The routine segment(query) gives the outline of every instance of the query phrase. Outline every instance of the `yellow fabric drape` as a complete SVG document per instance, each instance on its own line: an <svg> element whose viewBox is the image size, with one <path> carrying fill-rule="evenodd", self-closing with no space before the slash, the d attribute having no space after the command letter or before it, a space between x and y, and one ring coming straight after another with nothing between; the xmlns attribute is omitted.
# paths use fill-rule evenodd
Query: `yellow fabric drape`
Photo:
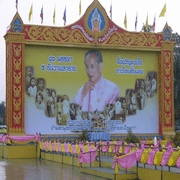
<svg viewBox="0 0 180 180"><path fill-rule="evenodd" d="M119 151L119 153L123 153L123 146L120 146Z"/></svg>
<svg viewBox="0 0 180 180"><path fill-rule="evenodd" d="M34 141L33 140L33 139L28 141L22 142L20 142L13 140L8 139L8 144L12 144L12 142L16 144L27 144Z"/></svg>
<svg viewBox="0 0 180 180"><path fill-rule="evenodd" d="M48 151L49 146L49 142L47 141L45 141L45 150Z"/></svg>
<svg viewBox="0 0 180 180"><path fill-rule="evenodd" d="M49 142L49 151L52 152L52 144L53 143Z"/></svg>
<svg viewBox="0 0 180 180"><path fill-rule="evenodd" d="M118 162L116 162L114 173L117 174L118 174Z"/></svg>
<svg viewBox="0 0 180 180"><path fill-rule="evenodd" d="M70 153L72 154L72 146L69 142L68 144L68 148Z"/></svg>
<svg viewBox="0 0 180 180"><path fill-rule="evenodd" d="M61 142L61 152L65 153L66 152L64 146L63 142L62 144Z"/></svg>
<svg viewBox="0 0 180 180"><path fill-rule="evenodd" d="M139 149L135 146L134 146L130 148L132 149L130 150L131 152Z"/></svg>
<svg viewBox="0 0 180 180"><path fill-rule="evenodd" d="M162 140L161 142L161 146L164 147L165 147L168 141L169 140Z"/></svg>
<svg viewBox="0 0 180 180"><path fill-rule="evenodd" d="M76 152L78 155L79 157L80 152L80 148L78 144L75 145Z"/></svg>
<svg viewBox="0 0 180 180"><path fill-rule="evenodd" d="M55 151L58 152L58 146L56 141L54 144L55 147Z"/></svg>
<svg viewBox="0 0 180 180"><path fill-rule="evenodd" d="M163 152L156 152L154 159L154 165L159 166L160 166L163 154L165 153Z"/></svg>
<svg viewBox="0 0 180 180"><path fill-rule="evenodd" d="M37 143L39 144L39 148L42 150L43 150L42 147L42 142L40 141Z"/></svg>
<svg viewBox="0 0 180 180"><path fill-rule="evenodd" d="M150 151L151 150L147 149L143 151L141 158L141 163L146 164L146 163L148 159L148 155Z"/></svg>
<svg viewBox="0 0 180 180"><path fill-rule="evenodd" d="M171 167L176 165L176 162L178 158L179 154L179 152L178 151L174 151L174 153L173 151L168 161L168 166L172 166Z"/></svg>
<svg viewBox="0 0 180 180"><path fill-rule="evenodd" d="M88 145L84 145L84 152L88 152L89 150Z"/></svg>

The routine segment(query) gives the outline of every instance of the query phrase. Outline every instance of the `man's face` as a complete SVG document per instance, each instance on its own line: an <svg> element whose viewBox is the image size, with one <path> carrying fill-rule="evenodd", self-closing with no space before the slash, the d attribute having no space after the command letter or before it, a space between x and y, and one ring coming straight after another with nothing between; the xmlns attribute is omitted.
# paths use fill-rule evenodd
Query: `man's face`
<svg viewBox="0 0 180 180"><path fill-rule="evenodd" d="M93 54L89 54L91 55L87 56L85 64L86 68L86 72L88 76L89 80L90 81L94 83L97 83L101 77L102 65L102 63L98 64L96 61L96 56Z"/></svg>

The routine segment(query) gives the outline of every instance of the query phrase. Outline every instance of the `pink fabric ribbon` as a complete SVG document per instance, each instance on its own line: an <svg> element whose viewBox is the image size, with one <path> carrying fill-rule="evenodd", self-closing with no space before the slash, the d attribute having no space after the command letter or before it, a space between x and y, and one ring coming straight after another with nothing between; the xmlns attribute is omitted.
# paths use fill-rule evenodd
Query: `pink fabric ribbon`
<svg viewBox="0 0 180 180"><path fill-rule="evenodd" d="M40 142L42 143L42 150L45 150L45 146L44 141Z"/></svg>
<svg viewBox="0 0 180 180"><path fill-rule="evenodd" d="M13 141L19 142L23 143L22 142L34 141L33 140L39 139L39 137L34 136L36 135L32 136L12 136L6 135L6 139L9 139Z"/></svg>
<svg viewBox="0 0 180 180"><path fill-rule="evenodd" d="M147 141L146 140L142 140L141 139L140 144L145 144Z"/></svg>
<svg viewBox="0 0 180 180"><path fill-rule="evenodd" d="M118 158L119 157L115 156L114 161L112 167L114 170L116 166L117 161L118 163Z"/></svg>
<svg viewBox="0 0 180 180"><path fill-rule="evenodd" d="M113 152L115 153L119 152L120 146L122 145L122 141L117 141L115 145L115 149L114 147Z"/></svg>
<svg viewBox="0 0 180 180"><path fill-rule="evenodd" d="M129 146L125 146L124 153L126 154L130 152L131 147L128 145Z"/></svg>
<svg viewBox="0 0 180 180"><path fill-rule="evenodd" d="M172 152L165 152L163 155L161 162L162 167L163 166L166 166L170 157Z"/></svg>
<svg viewBox="0 0 180 180"><path fill-rule="evenodd" d="M159 145L155 145L154 148L155 149L151 149L153 150L149 152L148 157L147 164L152 165L154 164L154 158L157 151L159 151L158 146Z"/></svg>
<svg viewBox="0 0 180 180"><path fill-rule="evenodd" d="M148 157L147 164L152 165L154 164L154 158L157 151L155 150L151 150L153 151L149 152Z"/></svg>
<svg viewBox="0 0 180 180"><path fill-rule="evenodd" d="M72 152L74 155L77 154L76 149L76 145L73 144L72 147Z"/></svg>
<svg viewBox="0 0 180 180"><path fill-rule="evenodd" d="M112 168L114 169L117 162L118 162L118 163L122 168L127 169L128 169L134 166L136 163L137 158L136 157L136 151L133 152L128 154L126 154L126 155L122 157L118 157L116 156L113 163Z"/></svg>
<svg viewBox="0 0 180 180"><path fill-rule="evenodd" d="M173 149L171 145L169 145L166 152L164 153L162 158L161 165L163 166L167 165L169 159L173 151Z"/></svg>
<svg viewBox="0 0 180 180"><path fill-rule="evenodd" d="M1 135L0 138L0 142L5 142L3 140L5 135Z"/></svg>
<svg viewBox="0 0 180 180"><path fill-rule="evenodd" d="M79 165L80 164L82 164L84 162L88 164L92 163L95 159L97 150L95 147L95 149L90 151L86 153L80 152L80 154L78 158Z"/></svg>
<svg viewBox="0 0 180 180"><path fill-rule="evenodd" d="M54 142L52 142L52 150L55 151L56 151Z"/></svg>
<svg viewBox="0 0 180 180"><path fill-rule="evenodd" d="M104 153L108 151L109 147L107 143L103 143L105 144L102 146L102 152Z"/></svg>
<svg viewBox="0 0 180 180"><path fill-rule="evenodd" d="M138 162L140 162L143 150L144 149L138 149L136 152L136 157Z"/></svg>
<svg viewBox="0 0 180 180"><path fill-rule="evenodd" d="M170 140L166 143L165 147L173 146L172 145L172 140Z"/></svg>
<svg viewBox="0 0 180 180"><path fill-rule="evenodd" d="M66 153L69 153L69 148L67 143L64 143L64 146Z"/></svg>
<svg viewBox="0 0 180 180"><path fill-rule="evenodd" d="M57 143L58 149L58 151L61 152L61 146L60 142Z"/></svg>

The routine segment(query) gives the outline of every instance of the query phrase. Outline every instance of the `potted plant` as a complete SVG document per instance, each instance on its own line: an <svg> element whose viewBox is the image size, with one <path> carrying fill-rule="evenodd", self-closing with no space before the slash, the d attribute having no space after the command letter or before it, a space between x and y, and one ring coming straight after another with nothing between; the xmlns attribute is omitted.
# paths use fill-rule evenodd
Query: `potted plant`
<svg viewBox="0 0 180 180"><path fill-rule="evenodd" d="M126 136L125 141L127 144L134 143L139 143L140 141L140 139L133 133L131 129L129 130L128 131L128 132Z"/></svg>
<svg viewBox="0 0 180 180"><path fill-rule="evenodd" d="M89 137L88 132L87 130L83 130L81 134L79 135L78 140L81 141L89 141Z"/></svg>
<svg viewBox="0 0 180 180"><path fill-rule="evenodd" d="M180 146L180 132L176 132L174 136L172 137L170 137L173 143L174 147Z"/></svg>

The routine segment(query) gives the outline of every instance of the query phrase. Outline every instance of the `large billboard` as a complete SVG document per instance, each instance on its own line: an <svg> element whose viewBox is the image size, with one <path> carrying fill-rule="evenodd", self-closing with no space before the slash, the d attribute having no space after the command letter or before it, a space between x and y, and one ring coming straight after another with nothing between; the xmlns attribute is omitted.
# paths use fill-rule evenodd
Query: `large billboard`
<svg viewBox="0 0 180 180"><path fill-rule="evenodd" d="M158 78L158 52L151 51L111 50L98 48L93 50L85 48L46 46L25 45L25 50L25 103L25 130L26 134L32 134L38 132L45 134L67 134L81 131L85 129L89 131L107 131L111 133L126 133L131 128L134 133L159 133L159 111L157 86Z"/></svg>

